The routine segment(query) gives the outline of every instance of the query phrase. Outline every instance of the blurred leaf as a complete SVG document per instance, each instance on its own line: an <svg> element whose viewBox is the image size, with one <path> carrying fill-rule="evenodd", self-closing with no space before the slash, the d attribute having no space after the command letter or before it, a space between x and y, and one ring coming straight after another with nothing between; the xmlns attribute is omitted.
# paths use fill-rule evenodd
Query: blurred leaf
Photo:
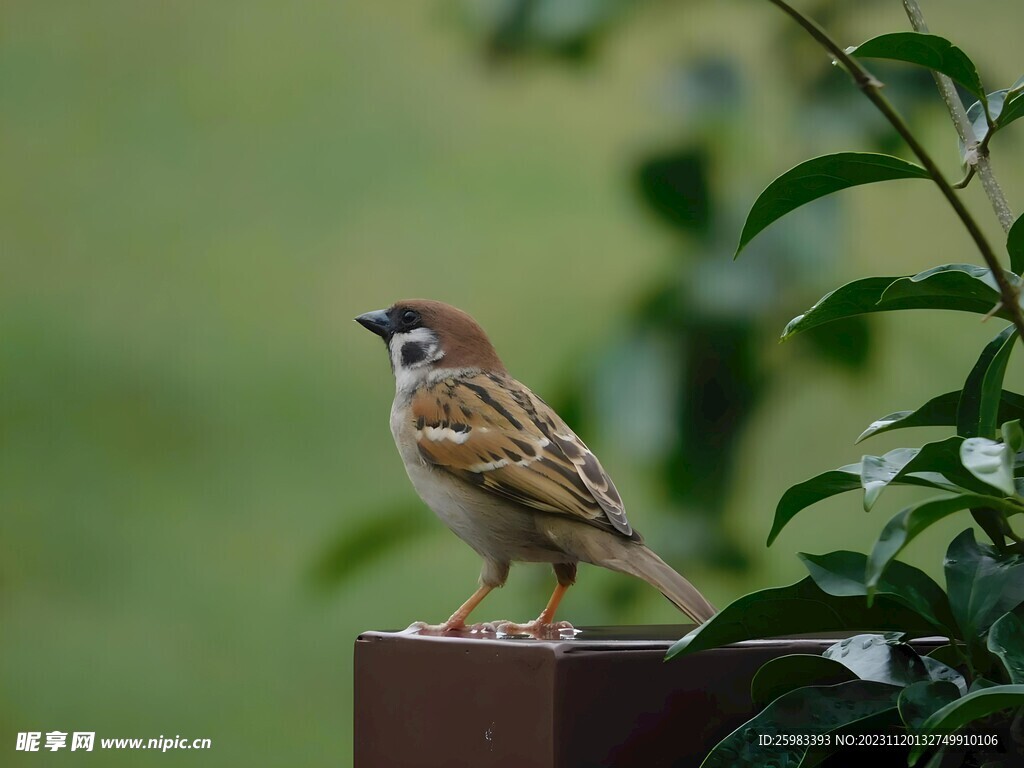
<svg viewBox="0 0 1024 768"><path fill-rule="evenodd" d="M763 229L786 214L807 203L837 191L858 185L901 178L929 178L927 170L893 156L874 153L845 152L818 157L801 163L775 179L758 197L747 217L736 252L737 255Z"/></svg>
<svg viewBox="0 0 1024 768"><path fill-rule="evenodd" d="M906 410L890 414L875 421L858 437L857 443L871 436L892 430L913 427L938 426L955 426L957 409L961 396L961 391L957 390L933 398L915 411ZM1003 389L1001 396L997 421L1003 422L1024 417L1024 396Z"/></svg>
<svg viewBox="0 0 1024 768"><path fill-rule="evenodd" d="M812 329L801 336L804 342L808 344L817 356L827 362L839 365L852 371L859 370L867 364L871 352L872 330L867 317L855 316L836 320L830 323L828 329L820 328Z"/></svg>
<svg viewBox="0 0 1024 768"><path fill-rule="evenodd" d="M955 684L945 681L928 680L916 682L906 687L900 694L898 702L898 707L901 718L906 725L912 730L918 729L924 721L944 706L960 698L961 693Z"/></svg>
<svg viewBox="0 0 1024 768"><path fill-rule="evenodd" d="M959 48L941 36L916 32L899 32L879 35L848 52L858 57L896 60L919 65L946 75L959 83L980 99L985 99L985 93L976 67L971 59Z"/></svg>
<svg viewBox="0 0 1024 768"><path fill-rule="evenodd" d="M974 691L959 699L941 708L921 724L919 732L923 734L933 733L949 734L969 723L1006 709L1024 706L1024 685L1004 685ZM927 748L923 742L912 748L909 757L910 764L918 760Z"/></svg>
<svg viewBox="0 0 1024 768"><path fill-rule="evenodd" d="M757 739L750 736L758 733L821 734L832 732L887 711L895 711L899 691L896 687L871 681L855 680L832 686L798 688L776 699L756 716L742 725L715 746L702 764L702 768L762 768L767 765L799 765L808 751L809 746L759 746Z"/></svg>
<svg viewBox="0 0 1024 768"><path fill-rule="evenodd" d="M1012 683L1019 684L1024 684L1024 625L1015 613L1007 612L992 624L988 635L987 644L988 650L1000 659Z"/></svg>
<svg viewBox="0 0 1024 768"><path fill-rule="evenodd" d="M980 657L987 648L982 639L996 620L1019 606L1024 599L1024 556L1003 554L991 547L976 543L973 529L967 529L955 538L949 547L944 564L950 606L961 630L962 637L968 644L973 656Z"/></svg>
<svg viewBox="0 0 1024 768"><path fill-rule="evenodd" d="M638 170L638 180L640 192L646 204L668 224L685 231L703 233L708 229L711 206L708 178L708 163L707 152L701 146L679 150L651 158L641 164Z"/></svg>
<svg viewBox="0 0 1024 768"><path fill-rule="evenodd" d="M945 593L939 585L924 572L910 565L896 561L886 571L875 590L877 595L883 595L913 610L931 623L939 633L948 634L956 625ZM847 551L837 551L822 555L798 554L816 585L827 594L837 597L865 597L868 593L865 578L868 557L862 553Z"/></svg>
<svg viewBox="0 0 1024 768"><path fill-rule="evenodd" d="M1019 275L1024 268L1024 214L1016 219L1008 233L1006 247L1010 258L1011 270Z"/></svg>
<svg viewBox="0 0 1024 768"><path fill-rule="evenodd" d="M824 651L823 657L841 663L855 673L859 678L903 687L920 680L928 679L928 673L920 657L908 644L900 641L901 633L891 633L887 635L875 634L861 634L846 638L834 644Z"/></svg>
<svg viewBox="0 0 1024 768"><path fill-rule="evenodd" d="M914 610L886 595L879 595L870 608L862 597L835 597L821 590L810 576L793 585L754 592L738 599L723 609L709 621L689 633L670 648L666 658L746 640L803 633L843 631L903 631L910 637L925 637L935 633L934 625Z"/></svg>
<svg viewBox="0 0 1024 768"><path fill-rule="evenodd" d="M874 592L883 573L899 552L919 534L935 523L953 513L974 507L989 507L1013 514L1024 510L1008 501L998 497L973 494L961 494L955 496L931 499L909 506L892 518L883 529L870 554L867 572L867 583L870 594Z"/></svg>
<svg viewBox="0 0 1024 768"><path fill-rule="evenodd" d="M815 654L791 654L771 659L761 666L753 678L751 684L751 699L756 708L764 707L780 696L800 687L811 685L831 685L855 679L856 675L849 668L838 662Z"/></svg>
<svg viewBox="0 0 1024 768"><path fill-rule="evenodd" d="M957 434L964 437L994 437L1000 403L1002 399L1002 384L1008 360L1016 339L1016 329L1011 325L1003 329L992 341L987 344L965 382L957 412Z"/></svg>
<svg viewBox="0 0 1024 768"><path fill-rule="evenodd" d="M963 466L981 481L1001 491L1007 496L1011 496L1015 493L1013 460L1015 455L1005 443L982 438L968 438L961 444L960 453Z"/></svg>
<svg viewBox="0 0 1024 768"><path fill-rule="evenodd" d="M313 578L321 587L333 587L342 585L359 573L361 569L385 557L395 550L418 538L430 529L429 523L431 516L422 507L402 505L382 510L365 519L358 521L341 532L330 546L319 556L313 570Z"/></svg>

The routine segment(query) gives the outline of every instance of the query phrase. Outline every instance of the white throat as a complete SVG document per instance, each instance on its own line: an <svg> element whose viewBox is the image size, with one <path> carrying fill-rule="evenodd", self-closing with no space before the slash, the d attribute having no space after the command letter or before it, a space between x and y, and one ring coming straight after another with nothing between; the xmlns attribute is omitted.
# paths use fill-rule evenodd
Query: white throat
<svg viewBox="0 0 1024 768"><path fill-rule="evenodd" d="M444 357L437 337L431 329L421 327L407 332L394 334L389 341L389 350L393 372L395 376L397 392L410 392L427 377L435 363Z"/></svg>

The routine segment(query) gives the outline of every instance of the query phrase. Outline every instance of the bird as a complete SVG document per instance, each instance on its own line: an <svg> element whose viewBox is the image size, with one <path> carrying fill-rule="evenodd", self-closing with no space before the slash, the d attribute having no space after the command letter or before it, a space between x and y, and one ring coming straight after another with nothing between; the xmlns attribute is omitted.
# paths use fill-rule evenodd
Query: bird
<svg viewBox="0 0 1024 768"><path fill-rule="evenodd" d="M426 506L484 560L477 589L443 624L416 623L409 629L440 633L469 629L538 636L573 628L569 622L554 622L555 613L568 588L575 583L579 561L639 577L656 588L690 619L700 625L715 614L714 606L688 581L648 548L627 518L621 496L595 455L544 400L510 375L481 326L466 312L436 300L411 299L359 315L355 321L384 340L396 383L390 417L391 432L412 485ZM468 616L490 592L506 584L512 562L551 563L557 582L549 602L535 620L522 624L507 622L466 625Z"/></svg>

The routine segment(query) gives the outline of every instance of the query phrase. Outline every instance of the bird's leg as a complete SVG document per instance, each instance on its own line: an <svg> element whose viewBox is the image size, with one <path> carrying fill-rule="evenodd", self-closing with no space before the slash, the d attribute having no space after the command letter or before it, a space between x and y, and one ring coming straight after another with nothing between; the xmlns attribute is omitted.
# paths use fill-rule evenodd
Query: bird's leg
<svg viewBox="0 0 1024 768"><path fill-rule="evenodd" d="M576 563L561 563L553 566L558 582L546 606L537 619L525 624L518 624L511 622L501 622L496 625L497 632L508 635L525 634L544 639L555 639L561 637L563 632L574 632L573 626L568 621L554 622L554 616L561 601L571 585L575 582L576 568Z"/></svg>
<svg viewBox="0 0 1024 768"><path fill-rule="evenodd" d="M487 585L481 585L451 616L447 621L441 624L430 625L424 622L415 622L405 631L425 634L442 633L466 628L465 620L494 587Z"/></svg>

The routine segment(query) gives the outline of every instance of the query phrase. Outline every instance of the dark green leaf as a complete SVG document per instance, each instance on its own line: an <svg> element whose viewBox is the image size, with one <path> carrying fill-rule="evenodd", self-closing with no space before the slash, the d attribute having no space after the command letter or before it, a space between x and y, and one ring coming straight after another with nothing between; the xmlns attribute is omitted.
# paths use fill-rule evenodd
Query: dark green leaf
<svg viewBox="0 0 1024 768"><path fill-rule="evenodd" d="M884 571L900 551L919 534L936 522L956 512L974 507L990 507L1011 514L1024 510L1001 498L974 494L961 494L956 496L930 499L907 507L891 519L884 528L874 546L870 556L867 572L869 595L874 592Z"/></svg>
<svg viewBox="0 0 1024 768"><path fill-rule="evenodd" d="M845 152L818 157L801 163L775 179L758 197L747 217L736 253L740 252L755 236L769 225L786 214L807 203L840 190L867 183L906 178L929 178L927 171L919 166L889 155L873 153Z"/></svg>
<svg viewBox="0 0 1024 768"><path fill-rule="evenodd" d="M941 708L931 716L921 725L920 732L924 734L931 733L951 733L971 722L1003 710L1024 706L1024 685L1002 685L975 691ZM923 743L912 748L909 757L910 763L916 762L927 748Z"/></svg>
<svg viewBox="0 0 1024 768"><path fill-rule="evenodd" d="M990 628L987 641L987 649L999 658L1007 672L1012 683L1019 684L1024 684L1024 625L1015 613L1007 612L993 623Z"/></svg>
<svg viewBox="0 0 1024 768"><path fill-rule="evenodd" d="M945 38L936 35L914 32L899 32L877 36L849 52L858 57L890 59L919 65L946 75L962 85L975 96L984 99L985 95L976 66L964 52Z"/></svg>
<svg viewBox="0 0 1024 768"><path fill-rule="evenodd" d="M962 695L967 693L967 686L966 681L962 674L953 666L951 666L929 655L921 658L927 670L929 678L933 681L940 681L949 682L955 685Z"/></svg>
<svg viewBox="0 0 1024 768"><path fill-rule="evenodd" d="M950 682L929 680L916 682L906 687L900 694L898 702L898 708L903 721L911 730L916 730L932 715L944 706L960 698L961 693L957 686Z"/></svg>
<svg viewBox="0 0 1024 768"><path fill-rule="evenodd" d="M1010 257L1011 269L1019 275L1024 268L1024 214L1016 219L1007 235L1006 249Z"/></svg>
<svg viewBox="0 0 1024 768"><path fill-rule="evenodd" d="M932 624L940 634L947 635L955 624L945 593L939 585L921 570L896 560L886 571L876 588L876 594L885 596L913 610ZM816 585L827 594L837 597L865 597L868 591L865 582L867 556L861 553L846 551L838 551L822 555L798 554Z"/></svg>
<svg viewBox="0 0 1024 768"><path fill-rule="evenodd" d="M702 764L702 768L759 768L771 764L799 765L808 749L808 746L775 747L759 745L756 735L763 733L804 734L820 734L829 733L895 708L898 700L899 689L882 683L860 680L854 680L831 686L798 688L776 699L755 717L739 727L715 746Z"/></svg>
<svg viewBox="0 0 1024 768"><path fill-rule="evenodd" d="M953 392L946 393L930 400L915 411L900 411L889 415L875 421L858 437L857 443L871 436L892 430L913 427L940 426L956 426L956 410L962 393L958 390ZM999 410L998 419L1000 423L1014 419L1024 418L1024 396L1003 389Z"/></svg>
<svg viewBox="0 0 1024 768"><path fill-rule="evenodd" d="M986 648L983 638L997 619L1016 608L1024 599L1024 556L1000 553L995 548L977 543L972 529L967 529L955 538L948 549L944 565L950 607L961 631L961 635L975 656L980 656Z"/></svg>
<svg viewBox="0 0 1024 768"><path fill-rule="evenodd" d="M951 667L957 667L963 663L963 661L957 651L957 647L952 644L948 644L939 647L929 653L928 656L941 662Z"/></svg>
<svg viewBox="0 0 1024 768"><path fill-rule="evenodd" d="M994 438L1002 392L1002 384L1008 360L1016 338L1016 329L1011 325L1000 331L992 341L987 344L965 382L957 412L957 434L964 437L983 437Z"/></svg>
<svg viewBox="0 0 1024 768"><path fill-rule="evenodd" d="M883 489L891 484L908 484L933 487L938 489L960 491L966 482L969 489L985 492L989 489L983 484L979 486L963 471L960 461L962 438L952 437L942 441L926 444L920 449L897 449L886 454L882 457L864 456L861 463L862 469L861 475L864 492L864 509L870 511Z"/></svg>
<svg viewBox="0 0 1024 768"><path fill-rule="evenodd" d="M953 263L940 266L926 270L911 277L898 279L886 288L879 301L879 310L890 309L892 304L902 305L911 301L932 302L928 307L986 314L995 308L1000 299L998 286L989 269L973 265ZM1009 279L1015 283L1019 282L1018 276L1007 273Z"/></svg>
<svg viewBox="0 0 1024 768"><path fill-rule="evenodd" d="M879 595L870 608L862 597L835 597L823 591L808 577L795 584L752 593L738 599L723 609L710 620L688 634L669 649L667 658L745 640L803 633L839 631L903 631L911 638L935 635L935 626L918 613L886 595Z"/></svg>
<svg viewBox="0 0 1024 768"><path fill-rule="evenodd" d="M797 688L810 685L832 685L854 679L856 675L847 667L840 663L815 654L791 654L771 659L759 668L751 683L751 697L755 707L762 708L780 696Z"/></svg>
<svg viewBox="0 0 1024 768"><path fill-rule="evenodd" d="M906 643L900 642L901 633L890 633L886 635L876 634L861 634L850 637L833 644L823 653L823 657L839 662L846 666L860 678L904 687L916 681L930 679L927 670L919 655Z"/></svg>
<svg viewBox="0 0 1024 768"><path fill-rule="evenodd" d="M1019 84L1012 89L1001 89L991 93L987 96L989 112L994 125L994 131L998 131L1024 115L1024 97ZM982 102L977 100L967 110L967 116L971 123L975 137L979 143L984 141L989 131L989 125ZM968 159L965 144L960 139L959 143L962 162L966 163ZM1011 264L1012 271L1021 274L1016 265Z"/></svg>
<svg viewBox="0 0 1024 768"><path fill-rule="evenodd" d="M791 487L784 493L777 506L772 528L766 544L771 545L785 526L797 513L817 502L835 495L862 487L861 472L862 464L858 463L845 466L819 475ZM924 471L902 474L895 483L947 490L954 488L946 478Z"/></svg>
<svg viewBox="0 0 1024 768"><path fill-rule="evenodd" d="M963 465L974 477L1000 491L1007 496L1011 496L1015 493L1013 461L1015 455L1005 443L991 440L985 438L977 437L964 440L960 449L960 454Z"/></svg>

